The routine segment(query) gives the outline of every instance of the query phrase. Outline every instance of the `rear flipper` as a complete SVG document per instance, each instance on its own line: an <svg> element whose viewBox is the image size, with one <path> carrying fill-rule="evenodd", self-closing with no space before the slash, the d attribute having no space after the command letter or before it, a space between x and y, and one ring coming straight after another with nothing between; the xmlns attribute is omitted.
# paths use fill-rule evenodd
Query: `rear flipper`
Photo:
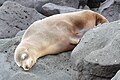
<svg viewBox="0 0 120 80"><path fill-rule="evenodd" d="M89 29L82 29L82 31L81 29L79 33L74 35L71 37L70 38L70 43L74 45L78 44L83 36Z"/></svg>

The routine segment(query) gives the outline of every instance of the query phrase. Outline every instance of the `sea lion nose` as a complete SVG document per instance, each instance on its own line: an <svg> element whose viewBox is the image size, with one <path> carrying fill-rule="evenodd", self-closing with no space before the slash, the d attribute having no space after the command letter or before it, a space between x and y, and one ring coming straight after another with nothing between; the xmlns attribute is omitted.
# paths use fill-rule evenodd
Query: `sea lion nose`
<svg viewBox="0 0 120 80"><path fill-rule="evenodd" d="M29 67L27 66L25 66L25 69L29 70Z"/></svg>

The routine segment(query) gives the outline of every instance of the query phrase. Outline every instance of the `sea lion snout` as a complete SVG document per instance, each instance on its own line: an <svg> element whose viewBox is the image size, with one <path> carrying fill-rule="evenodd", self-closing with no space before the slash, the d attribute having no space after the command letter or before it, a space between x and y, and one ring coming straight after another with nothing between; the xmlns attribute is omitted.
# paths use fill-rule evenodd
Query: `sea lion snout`
<svg viewBox="0 0 120 80"><path fill-rule="evenodd" d="M22 66L21 67L25 70L29 70L35 63L35 61L34 63L32 59L28 59L22 62Z"/></svg>
<svg viewBox="0 0 120 80"><path fill-rule="evenodd" d="M24 52L20 53L16 55L15 56L15 61L19 67L21 67L25 70L29 70L36 62L37 61L33 58L34 57L27 53L22 53Z"/></svg>
<svg viewBox="0 0 120 80"><path fill-rule="evenodd" d="M23 69L27 71L28 70L31 68L27 65L21 67L23 68Z"/></svg>

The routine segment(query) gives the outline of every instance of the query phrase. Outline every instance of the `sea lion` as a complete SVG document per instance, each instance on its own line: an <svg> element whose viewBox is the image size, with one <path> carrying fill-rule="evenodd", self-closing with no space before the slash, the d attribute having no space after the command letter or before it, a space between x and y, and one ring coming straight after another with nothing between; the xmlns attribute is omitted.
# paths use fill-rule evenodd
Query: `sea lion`
<svg viewBox="0 0 120 80"><path fill-rule="evenodd" d="M102 23L108 22L108 21L105 17L98 13L90 10L82 10L84 11L73 12L69 13L59 14L48 17L41 20L36 21L32 24L28 28L25 32L20 43L17 47L15 51L14 58L17 65L22 67L25 70L29 70L36 62L38 58L49 54L56 54L65 51L71 50L77 45L84 34L87 30L96 26L97 24ZM79 31L84 30L81 32Z"/></svg>

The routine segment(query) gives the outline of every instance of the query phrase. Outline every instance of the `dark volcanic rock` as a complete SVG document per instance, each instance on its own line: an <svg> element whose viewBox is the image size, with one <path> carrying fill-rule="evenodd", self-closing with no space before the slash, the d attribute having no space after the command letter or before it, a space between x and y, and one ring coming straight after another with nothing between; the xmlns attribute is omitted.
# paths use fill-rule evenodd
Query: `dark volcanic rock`
<svg viewBox="0 0 120 80"><path fill-rule="evenodd" d="M102 3L99 9L100 14L103 10L104 10L110 7L114 2L114 0L107 0L103 3Z"/></svg>
<svg viewBox="0 0 120 80"><path fill-rule="evenodd" d="M40 12L46 16L50 16L55 14L64 13L78 11L82 10L81 9L77 9L70 7L64 6L60 6L52 3L48 3L42 6L42 12Z"/></svg>
<svg viewBox="0 0 120 80"><path fill-rule="evenodd" d="M78 8L83 9L87 4L88 0L79 0L79 4Z"/></svg>
<svg viewBox="0 0 120 80"><path fill-rule="evenodd" d="M75 64L76 65L75 69L78 70L78 80L110 80L120 68L120 54L119 56L120 50L120 26L120 21L116 21L116 22L100 25L98 27L91 30L86 33L83 37L81 41L73 51L72 54L72 60Z"/></svg>
<svg viewBox="0 0 120 80"><path fill-rule="evenodd" d="M44 18L44 16L38 13L35 9L29 8L27 8L15 2L8 1L4 3L0 8L0 38L12 37L16 35L15 34L19 31L27 28L27 26L28 28L30 24L37 20Z"/></svg>
<svg viewBox="0 0 120 80"><path fill-rule="evenodd" d="M34 4L36 0L4 0L7 1L14 1L26 7L30 7L33 8L34 6Z"/></svg>
<svg viewBox="0 0 120 80"><path fill-rule="evenodd" d="M60 71L56 72L50 75L46 76L40 76L42 75L38 76L33 73L25 72L18 72L13 75L9 80L72 80L71 76L70 76L64 72Z"/></svg>
<svg viewBox="0 0 120 80"><path fill-rule="evenodd" d="M116 74L111 80L120 80L120 69Z"/></svg>
<svg viewBox="0 0 120 80"><path fill-rule="evenodd" d="M120 3L120 0L114 0L115 2Z"/></svg>
<svg viewBox="0 0 120 80"><path fill-rule="evenodd" d="M42 79L38 77L34 74L25 72L18 72L14 74L11 78L11 79L8 80L38 80Z"/></svg>
<svg viewBox="0 0 120 80"><path fill-rule="evenodd" d="M24 6L29 7L34 7L34 2L37 0L0 0L0 5L1 5L6 1L14 1Z"/></svg>
<svg viewBox="0 0 120 80"><path fill-rule="evenodd" d="M78 8L82 9L85 7L86 4L90 9L95 8L99 8L102 2L103 4L103 2L107 0L79 0L79 4ZM81 7L82 5L82 8Z"/></svg>
<svg viewBox="0 0 120 80"><path fill-rule="evenodd" d="M41 13L42 7L44 4L49 3L49 0L36 0L34 3L34 7L37 11Z"/></svg>
<svg viewBox="0 0 120 80"><path fill-rule="evenodd" d="M58 5L64 6L75 7L73 8L78 8L79 2L79 0L0 0L0 5L1 5L6 1L14 1L24 6L29 7L33 7L31 8L36 7L37 7L37 10L39 6L39 9L42 5L48 2L54 3Z"/></svg>
<svg viewBox="0 0 120 80"><path fill-rule="evenodd" d="M50 75L43 79L41 80L73 80L71 76L70 76L64 72L60 71L56 72Z"/></svg>
<svg viewBox="0 0 120 80"><path fill-rule="evenodd" d="M79 2L79 0L50 0L50 2L55 4L63 6L67 6L71 7L78 8Z"/></svg>
<svg viewBox="0 0 120 80"><path fill-rule="evenodd" d="M100 6L102 7L99 8L99 12L105 16L110 22L115 21L120 19L120 3L113 0L106 0L106 2Z"/></svg>
<svg viewBox="0 0 120 80"><path fill-rule="evenodd" d="M88 0L87 5L90 9L95 8L99 8L101 3L105 1L106 0Z"/></svg>
<svg viewBox="0 0 120 80"><path fill-rule="evenodd" d="M14 51L16 47L19 43L21 39L21 37L24 32L25 31L22 31L17 34L15 38L4 39L0 39L0 58L1 56L0 61L0 80L72 80L72 76L71 78L72 72L74 75L75 71L73 69L72 64L70 58L70 53L72 52L66 52L56 55L48 55L39 59L35 65L31 70L30 70L26 72L22 70L24 69L18 67L14 61Z"/></svg>
<svg viewBox="0 0 120 80"><path fill-rule="evenodd" d="M22 36L24 34L25 30L21 30L23 31L19 31L15 36L17 37L18 36Z"/></svg>

